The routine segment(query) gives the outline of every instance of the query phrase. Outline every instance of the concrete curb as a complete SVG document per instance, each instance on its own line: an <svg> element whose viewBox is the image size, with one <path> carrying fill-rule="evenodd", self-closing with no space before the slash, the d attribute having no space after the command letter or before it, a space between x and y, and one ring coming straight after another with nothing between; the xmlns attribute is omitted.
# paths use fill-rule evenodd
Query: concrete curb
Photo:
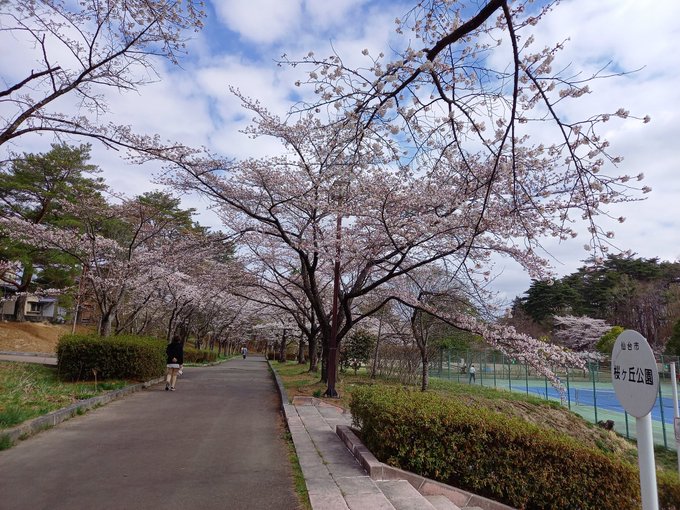
<svg viewBox="0 0 680 510"><path fill-rule="evenodd" d="M7 429L0 430L0 438L8 437L10 442L13 444L18 440L23 440L40 432L76 416L80 413L105 404L159 383L165 380L164 376L141 383L129 386L116 390L88 399L80 401L69 406L25 422L15 427Z"/></svg>
<svg viewBox="0 0 680 510"><path fill-rule="evenodd" d="M425 496L442 495L461 508L468 507L478 507L484 510L516 510L511 507L503 504L433 480L382 463L366 448L350 427L343 425L337 425L336 432L340 438L373 480L377 481L392 480L406 480L419 492Z"/></svg>
<svg viewBox="0 0 680 510"><path fill-rule="evenodd" d="M29 352L24 352L4 351L0 351L0 355L17 356L38 357L57 358L56 353L51 353Z"/></svg>
<svg viewBox="0 0 680 510"><path fill-rule="evenodd" d="M281 405L282 409L286 414L286 405L289 405L289 399L287 393L279 375L272 365L270 360L266 359L268 365L270 369L274 376L275 381L281 398ZM288 418L288 415L285 416Z"/></svg>

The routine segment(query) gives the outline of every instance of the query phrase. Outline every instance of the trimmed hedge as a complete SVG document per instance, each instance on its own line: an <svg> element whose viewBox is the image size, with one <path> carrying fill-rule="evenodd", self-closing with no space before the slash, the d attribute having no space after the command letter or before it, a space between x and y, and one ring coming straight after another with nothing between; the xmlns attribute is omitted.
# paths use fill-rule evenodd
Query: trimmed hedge
<svg viewBox="0 0 680 510"><path fill-rule="evenodd" d="M184 352L184 363L206 363L213 362L217 361L218 357L216 351L203 350L196 349L185 345Z"/></svg>
<svg viewBox="0 0 680 510"><path fill-rule="evenodd" d="M657 471L657 482L660 508L663 510L680 510L680 482L678 479L678 474L675 472L661 472Z"/></svg>
<svg viewBox="0 0 680 510"><path fill-rule="evenodd" d="M525 421L482 408L468 406L458 401L433 394L379 386L358 387L352 394L351 411L366 446L383 462L490 498L521 509L575 509L620 510L640 508L639 482L637 468L596 450L583 446L571 438L553 431L543 429ZM677 492L679 484L662 477L661 487L671 486ZM674 497L664 487L664 494ZM678 508L664 505L665 509Z"/></svg>
<svg viewBox="0 0 680 510"><path fill-rule="evenodd" d="M87 335L65 335L59 340L57 351L59 376L65 380L90 380L94 378L93 369L97 371L97 379L124 379L144 381L164 375L166 368L166 342L155 338L135 336L131 335L107 337L101 337L93 334Z"/></svg>

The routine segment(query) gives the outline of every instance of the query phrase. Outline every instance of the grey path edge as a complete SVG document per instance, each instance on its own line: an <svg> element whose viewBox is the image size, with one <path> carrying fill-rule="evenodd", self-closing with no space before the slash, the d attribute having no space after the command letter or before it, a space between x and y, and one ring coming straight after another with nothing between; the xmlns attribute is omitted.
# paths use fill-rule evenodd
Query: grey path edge
<svg viewBox="0 0 680 510"><path fill-rule="evenodd" d="M272 365L269 359L266 359L274 378L281 400L281 409L297 455L304 478L310 504L313 510L350 510L340 489L333 480L327 466L323 464L320 455L314 448L314 444L305 427L295 405L290 402L282 381L279 375ZM314 480L309 476L312 472L317 476Z"/></svg>
<svg viewBox="0 0 680 510"><path fill-rule="evenodd" d="M515 510L514 508L487 498L470 493L461 489L438 482L407 471L390 466L379 461L360 440L349 426L338 424L335 431L348 448L373 480L379 481L390 480L406 480L420 493L427 496L442 495L461 508L470 507L478 507L484 510Z"/></svg>
<svg viewBox="0 0 680 510"><path fill-rule="evenodd" d="M287 393L280 377L278 373L274 368L271 363L271 361L267 358L267 362L272 373L275 379L275 380L281 400L282 411L285 413L286 409L286 404L289 404L289 399Z"/></svg>
<svg viewBox="0 0 680 510"><path fill-rule="evenodd" d="M79 412L87 411L159 383L165 380L165 376L111 391L101 395L80 401L66 407L27 421L15 427L0 430L0 438L7 437L12 444L27 438L67 420L77 416Z"/></svg>
<svg viewBox="0 0 680 510"><path fill-rule="evenodd" d="M0 351L0 355L16 356L35 357L40 357L55 358L57 357L55 353L28 352L3 351Z"/></svg>

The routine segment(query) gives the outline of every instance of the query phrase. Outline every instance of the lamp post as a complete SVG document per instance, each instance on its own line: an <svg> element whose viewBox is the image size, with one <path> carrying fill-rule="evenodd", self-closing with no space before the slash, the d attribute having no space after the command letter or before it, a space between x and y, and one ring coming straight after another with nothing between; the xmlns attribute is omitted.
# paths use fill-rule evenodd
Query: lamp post
<svg viewBox="0 0 680 510"><path fill-rule="evenodd" d="M336 222L336 248L334 268L333 299L331 321L331 332L329 340L329 345L327 375L327 389L324 396L336 398L339 396L335 388L337 373L337 334L339 318L338 312L340 274L341 236L342 213L338 211Z"/></svg>
<svg viewBox="0 0 680 510"><path fill-rule="evenodd" d="M335 255L334 267L333 296L331 319L331 331L329 341L327 375L327 389L324 396L335 398L339 397L335 387L337 376L337 350L338 346L337 337L339 321L339 302L340 280L341 239L342 233L342 214L341 207L343 199L349 185L349 175L344 178L337 180L334 184L337 191L338 208L336 220Z"/></svg>

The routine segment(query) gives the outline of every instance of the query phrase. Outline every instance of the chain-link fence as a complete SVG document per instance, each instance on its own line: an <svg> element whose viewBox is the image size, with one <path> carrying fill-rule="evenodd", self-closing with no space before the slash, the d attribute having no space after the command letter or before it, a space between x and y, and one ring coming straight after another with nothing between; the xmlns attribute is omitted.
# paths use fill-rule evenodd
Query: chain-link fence
<svg viewBox="0 0 680 510"><path fill-rule="evenodd" d="M536 397L558 401L572 411L595 423L609 424L619 433L630 439L636 438L636 419L627 414L616 397L611 380L611 364L608 358L588 362L585 369L553 369L563 386L563 393L553 387L544 376L537 373L526 364L511 359L496 351L466 351L440 350L430 364L430 376L460 382L525 393ZM657 361L660 380L659 395L652 411L652 417L655 443L670 449L676 449L673 424L674 416L672 385L678 382L671 380L670 362L678 362L678 356L661 356ZM474 371L469 370L474 365Z"/></svg>

